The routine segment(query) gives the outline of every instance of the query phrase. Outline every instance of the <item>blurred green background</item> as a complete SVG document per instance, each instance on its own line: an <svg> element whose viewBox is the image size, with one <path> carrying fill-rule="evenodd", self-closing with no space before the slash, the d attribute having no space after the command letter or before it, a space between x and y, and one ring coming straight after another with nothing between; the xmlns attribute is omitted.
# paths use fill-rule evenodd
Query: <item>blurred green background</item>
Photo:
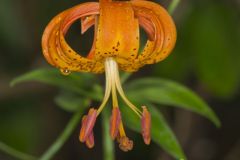
<svg viewBox="0 0 240 160"><path fill-rule="evenodd" d="M239 85L240 79L240 0L182 0L173 16L176 22L178 33L178 39L176 49L166 60L158 64L145 67L131 77L132 79L146 76L163 77L177 81L191 88L207 101L219 117L222 123L222 127L218 129L204 118L185 110L169 108L163 108L164 114L189 159L194 160L240 160L240 125L239 121L240 107L240 89ZM10 89L9 82L15 77L28 71L42 67L49 67L41 54L41 35L46 25L53 16L62 11L84 1L76 0L0 0L0 140L19 150L36 155L40 155L55 140L66 124L71 115L57 108L53 100L59 89L38 83L25 83ZM79 126L74 133L54 159L59 160L74 159L98 159L102 156L100 131L97 137L96 147L91 151L77 141ZM139 143L132 152L126 154L116 149L117 160L128 159L168 160L173 159L153 143L149 148ZM88 51L92 39L90 31L87 36L81 36L77 29L73 29L72 33L74 38L80 37L78 42L81 50ZM0 160L14 160L14 159L0 151ZM157 1L166 7L170 4L169 0ZM137 134L129 132L132 137Z"/></svg>

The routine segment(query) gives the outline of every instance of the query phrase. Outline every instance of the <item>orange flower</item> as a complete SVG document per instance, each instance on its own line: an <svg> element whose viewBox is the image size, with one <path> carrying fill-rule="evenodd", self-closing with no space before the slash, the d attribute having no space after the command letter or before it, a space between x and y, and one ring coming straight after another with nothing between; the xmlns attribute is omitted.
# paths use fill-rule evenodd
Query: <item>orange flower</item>
<svg viewBox="0 0 240 160"><path fill-rule="evenodd" d="M139 110L135 105L130 102L123 91L120 81L119 74L119 69L128 72L134 72L145 65L159 62L166 58L171 52L175 45L176 39L176 29L172 19L164 8L157 4L149 1L140 0L126 1L122 1L100 0L100 3L94 2L83 3L67 10L54 17L45 29L42 39L42 43L43 53L47 61L52 65L60 69L63 74L67 75L74 71L79 72L84 72L101 73L105 71L106 81L105 94L102 103L98 109L91 108L87 116L83 117L81 130L79 138L81 142L85 142L90 149L94 146L94 142L93 127L98 116L105 106L111 94L113 107L110 125L110 134L113 139L117 138L120 148L124 151L128 151L132 149L133 143L126 135L124 129L118 104L117 94L119 94L130 109L134 111L141 119L143 140L146 144L150 144L151 138L150 133L151 117L146 107L143 107L143 111ZM82 30L82 34L94 25L95 27L95 33L92 47L87 57L84 57L74 51L67 43L65 39L65 35L72 24L79 19L81 19ZM148 39L142 51L140 51L140 36L139 29L141 26L148 35Z"/></svg>

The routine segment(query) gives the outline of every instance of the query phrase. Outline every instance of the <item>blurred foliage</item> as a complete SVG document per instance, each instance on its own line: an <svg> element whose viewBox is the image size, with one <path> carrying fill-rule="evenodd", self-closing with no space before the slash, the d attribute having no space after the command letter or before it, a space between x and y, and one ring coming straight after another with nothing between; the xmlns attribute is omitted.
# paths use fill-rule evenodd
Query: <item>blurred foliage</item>
<svg viewBox="0 0 240 160"><path fill-rule="evenodd" d="M216 126L220 126L220 123L217 117L214 113L207 105L204 101L203 101L195 94L188 89L179 84L166 79L154 78L143 78L132 82L126 87L128 91L128 95L134 100L132 101L139 101L143 103L150 102L162 105L170 105L183 108L195 112L204 116L210 119Z"/></svg>
<svg viewBox="0 0 240 160"><path fill-rule="evenodd" d="M201 84L213 95L220 98L230 98L235 95L239 88L240 76L240 58L239 51L240 33L239 14L232 7L220 2L219 3L208 1L204 3L191 4L190 11L184 15L184 22L178 25L178 41L176 50L174 52L166 61L159 63L155 69L155 74L165 77L175 78L181 80L187 79L193 73L196 77L197 81Z"/></svg>
<svg viewBox="0 0 240 160"><path fill-rule="evenodd" d="M149 104L150 111L152 115L152 136L153 140L169 153L173 156L178 159L186 159L184 153L179 145L177 140L164 119L160 112L150 106L155 106L150 103L155 103L163 105L171 105L185 108L200 114L210 119L219 127L220 123L218 119L212 110L196 95L193 92L177 83L157 78L146 78L144 79L137 79L129 83L131 84L126 83L126 87L128 92L128 96L132 98L130 99L141 106L141 104ZM49 84L56 85L61 88L72 91L72 94L62 94L59 96L57 96L55 102L63 109L67 111L78 111L80 109L89 105L88 99L92 99L100 102L102 98L99 98L99 92L94 92L94 85L90 86L89 85L87 89L85 84L91 84L91 78L86 78L84 73L73 73L69 76L59 76L60 73L58 69L40 69L23 75L13 80L11 84L14 85L24 82L32 81L32 80ZM136 131L140 132L140 122L139 118L132 113L127 111L127 107L120 107L123 112L123 116L126 116L125 119L127 126ZM84 92L83 89L84 88L89 92ZM63 93L67 93L64 90ZM104 95L101 92L100 95Z"/></svg>

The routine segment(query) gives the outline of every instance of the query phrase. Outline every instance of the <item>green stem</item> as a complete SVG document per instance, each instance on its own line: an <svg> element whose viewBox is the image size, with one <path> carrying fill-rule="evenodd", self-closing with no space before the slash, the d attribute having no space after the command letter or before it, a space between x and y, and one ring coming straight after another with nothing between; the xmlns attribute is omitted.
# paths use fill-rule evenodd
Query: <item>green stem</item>
<svg viewBox="0 0 240 160"><path fill-rule="evenodd" d="M169 13L172 14L173 14L173 13L176 9L180 1L181 0L172 0L172 1L169 6L168 9Z"/></svg>
<svg viewBox="0 0 240 160"><path fill-rule="evenodd" d="M82 115L82 111L75 113L70 120L62 133L57 139L50 147L41 157L39 160L48 160L52 159L52 158L57 152L58 151L59 151L66 141L70 136L76 127L79 122Z"/></svg>
<svg viewBox="0 0 240 160"><path fill-rule="evenodd" d="M1 142L0 143L0 150L12 156L13 157L14 157L20 160L35 160L38 159L32 156L21 152L15 149L14 149L7 145Z"/></svg>
<svg viewBox="0 0 240 160"><path fill-rule="evenodd" d="M102 113L102 122L103 132L102 136L103 140L103 150L104 160L115 160L114 152L115 153L114 145L109 133L109 116L107 112L109 110L104 110Z"/></svg>

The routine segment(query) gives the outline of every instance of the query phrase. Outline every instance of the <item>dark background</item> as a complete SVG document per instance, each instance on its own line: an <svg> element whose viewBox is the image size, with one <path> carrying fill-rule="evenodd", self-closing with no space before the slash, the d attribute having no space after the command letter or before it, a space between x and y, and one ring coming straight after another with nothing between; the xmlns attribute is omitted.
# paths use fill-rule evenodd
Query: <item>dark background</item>
<svg viewBox="0 0 240 160"><path fill-rule="evenodd" d="M178 39L176 49L164 62L145 67L132 77L148 75L167 78L177 81L191 88L206 100L219 117L222 123L222 127L218 129L206 119L195 114L181 109L164 108L164 113L170 125L180 142L189 160L240 160L240 125L239 121L240 105L240 93L239 89L240 75L240 0L182 0L173 16L178 29ZM57 108L53 101L54 96L59 92L56 88L37 83L26 83L13 88L9 88L9 82L16 76L37 68L49 66L45 61L41 52L41 35L46 25L53 16L62 11L81 2L77 0L0 0L0 140L21 151L35 155L41 155L61 132L71 115ZM58 160L93 159L101 159L102 153L100 131L98 132L96 146L93 150L86 149L84 145L78 142L78 128L57 155L54 159ZM116 149L117 160L129 159L170 160L170 157L154 144L148 147L139 142L131 153L124 153ZM0 160L10 160L14 159L0 151ZM92 39L85 36L85 41L78 44L88 44ZM166 7L170 1L164 0L159 2ZM81 36L79 32L72 31L76 37ZM88 50L88 46L83 45L81 50ZM130 136L139 136L134 133ZM97 129L101 129L99 123Z"/></svg>

